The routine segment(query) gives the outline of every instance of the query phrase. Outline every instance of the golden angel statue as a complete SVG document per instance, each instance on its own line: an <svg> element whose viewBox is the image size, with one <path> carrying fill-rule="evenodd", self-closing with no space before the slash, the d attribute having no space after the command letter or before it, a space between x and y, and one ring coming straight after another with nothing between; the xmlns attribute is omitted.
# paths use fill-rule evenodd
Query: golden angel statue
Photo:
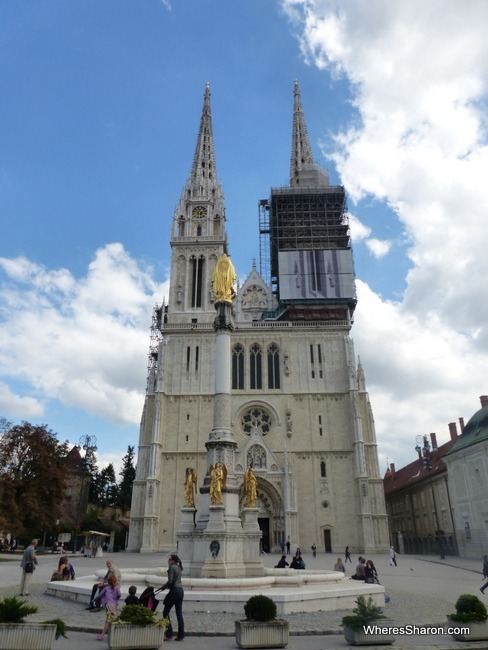
<svg viewBox="0 0 488 650"><path fill-rule="evenodd" d="M193 468L189 467L186 470L186 475L184 487L184 501L186 507L195 507L195 503L194 498L197 482L197 477L196 473Z"/></svg>
<svg viewBox="0 0 488 650"><path fill-rule="evenodd" d="M246 497L245 507L249 507L253 508L256 507L257 493L257 480L252 468L253 467L248 467L245 473L244 478L244 485Z"/></svg>
<svg viewBox="0 0 488 650"><path fill-rule="evenodd" d="M209 469L210 477L210 500L213 505L223 504L222 493L222 489L226 489L227 469L225 465L218 461L215 465L211 464Z"/></svg>
<svg viewBox="0 0 488 650"><path fill-rule="evenodd" d="M237 279L235 270L229 257L224 252L218 260L212 275L212 286L216 302L232 302L236 294L234 289L234 285Z"/></svg>

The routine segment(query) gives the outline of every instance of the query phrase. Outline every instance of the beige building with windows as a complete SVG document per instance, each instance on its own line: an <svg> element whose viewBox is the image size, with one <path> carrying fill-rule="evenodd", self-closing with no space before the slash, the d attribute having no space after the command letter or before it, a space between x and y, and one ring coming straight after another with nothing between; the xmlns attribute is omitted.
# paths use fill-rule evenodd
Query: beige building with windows
<svg viewBox="0 0 488 650"><path fill-rule="evenodd" d="M272 189L269 198L259 201L260 265L254 264L234 299L235 327L232 331L231 428L238 447L234 471L241 480L239 503L244 506L243 474L251 465L257 478L258 518L264 551L279 551L279 542L287 540L306 551L315 543L319 550L342 554L347 544L352 552L379 553L390 547L382 479L379 471L374 422L362 367L356 359L350 334L356 299L344 187L330 185L327 172L314 162L303 114L299 88L295 81L290 187ZM192 169L175 211L171 239L171 272L169 300L153 310L147 391L140 431L137 472L133 493L128 550L146 552L175 549L183 504L186 468L196 468L199 487L208 471L205 444L213 427L216 358L214 322L216 315L210 277L221 253L232 253L227 241L224 196L217 178L210 106L210 91L207 84Z"/></svg>

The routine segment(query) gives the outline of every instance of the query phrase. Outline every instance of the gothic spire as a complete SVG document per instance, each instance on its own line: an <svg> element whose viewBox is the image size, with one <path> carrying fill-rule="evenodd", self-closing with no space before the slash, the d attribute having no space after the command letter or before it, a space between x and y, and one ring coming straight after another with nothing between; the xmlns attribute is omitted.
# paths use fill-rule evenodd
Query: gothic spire
<svg viewBox="0 0 488 650"><path fill-rule="evenodd" d="M301 102L298 80L294 80L294 105L292 139L292 145L290 167L290 187L297 187L302 186L307 187L319 187L325 185L329 185L328 173L315 162L313 156L304 115Z"/></svg>
<svg viewBox="0 0 488 650"><path fill-rule="evenodd" d="M193 191L194 198L201 198L206 199L210 198L218 186L216 171L210 101L210 84L207 82L205 89L202 113L196 147L189 179L188 183Z"/></svg>
<svg viewBox="0 0 488 650"><path fill-rule="evenodd" d="M226 240L225 229L225 212L223 191L217 178L210 101L210 85L207 81L205 89L203 106L196 146L190 173L182 192L179 203L175 210L173 228L173 237L192 237L199 234L207 236L213 235L218 239Z"/></svg>

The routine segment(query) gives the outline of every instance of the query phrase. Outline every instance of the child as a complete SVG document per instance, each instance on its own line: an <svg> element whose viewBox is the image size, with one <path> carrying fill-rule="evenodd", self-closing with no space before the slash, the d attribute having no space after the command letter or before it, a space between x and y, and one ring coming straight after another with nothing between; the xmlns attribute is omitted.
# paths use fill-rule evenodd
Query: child
<svg viewBox="0 0 488 650"><path fill-rule="evenodd" d="M137 587L135 586L130 586L128 590L129 594L125 599L125 601L124 601L126 605L135 605L139 604L139 598L135 595L137 591Z"/></svg>
<svg viewBox="0 0 488 650"><path fill-rule="evenodd" d="M116 576L112 574L108 578L108 584L103 589L100 596L101 603L105 608L107 614L104 626L101 633L97 637L98 640L103 640L105 635L108 631L109 625L108 615L112 613L115 614L117 610L117 607L121 594L120 590L116 583L117 581Z"/></svg>

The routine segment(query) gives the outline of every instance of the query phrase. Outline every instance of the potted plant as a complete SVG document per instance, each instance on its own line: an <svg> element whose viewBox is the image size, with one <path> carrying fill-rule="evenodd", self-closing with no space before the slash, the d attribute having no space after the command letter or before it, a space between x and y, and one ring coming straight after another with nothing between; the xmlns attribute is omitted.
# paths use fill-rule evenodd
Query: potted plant
<svg viewBox="0 0 488 650"><path fill-rule="evenodd" d="M155 612L142 605L125 605L119 615L109 615L110 626L108 634L108 645L111 650L122 650L135 648L147 650L159 648L163 642L164 632L168 626L169 622L167 618L157 617Z"/></svg>
<svg viewBox="0 0 488 650"><path fill-rule="evenodd" d="M381 627L377 622L386 618L381 607L375 604L371 596L367 599L363 596L359 596L355 601L357 606L353 610L353 614L343 617L342 622L345 638L347 642L353 645L369 645L392 644L395 639L394 635L382 632Z"/></svg>
<svg viewBox="0 0 488 650"><path fill-rule="evenodd" d="M40 623L25 623L25 617L38 611L37 606L29 604L15 596L0 599L0 649L5 650L16 650L20 647L24 650L51 650L54 641L61 636L66 637L67 626L60 618Z"/></svg>
<svg viewBox="0 0 488 650"><path fill-rule="evenodd" d="M460 641L476 641L488 639L488 613L485 605L478 597L470 594L461 594L455 603L456 612L447 616L450 626L454 629L451 633L454 639Z"/></svg>
<svg viewBox="0 0 488 650"><path fill-rule="evenodd" d="M272 599L263 595L256 595L249 598L244 607L244 611L246 616L246 620L235 620L236 643L241 648L283 648L288 644L289 632L289 625L287 620L276 619L276 605Z"/></svg>

